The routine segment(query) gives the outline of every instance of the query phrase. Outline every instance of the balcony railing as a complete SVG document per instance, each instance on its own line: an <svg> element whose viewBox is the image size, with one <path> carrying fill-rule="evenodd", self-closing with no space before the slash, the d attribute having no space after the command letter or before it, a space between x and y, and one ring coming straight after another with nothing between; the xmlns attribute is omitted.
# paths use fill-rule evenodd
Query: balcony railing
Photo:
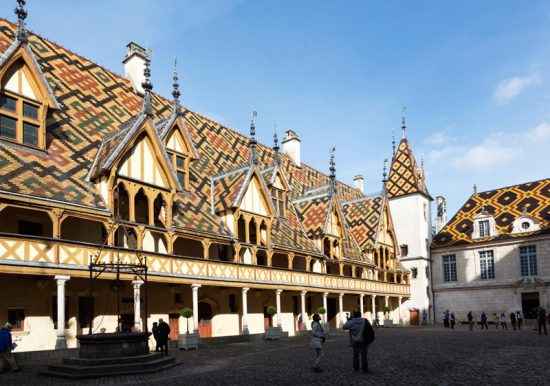
<svg viewBox="0 0 550 386"><path fill-rule="evenodd" d="M333 291L346 291L404 296L410 296L410 286L406 284L392 283L363 279L268 267L205 259L169 255L140 251L141 255L146 257L151 281L155 281L155 276L169 276L185 279L266 284L287 287L309 287ZM25 266L30 270L35 267L46 268L61 268L75 270L87 270L91 259L96 257L101 247L99 245L71 242L56 239L34 238L0 235L0 265L12 265ZM110 263L122 262L129 263L136 263L137 255L132 250L104 247L99 258L101 262Z"/></svg>

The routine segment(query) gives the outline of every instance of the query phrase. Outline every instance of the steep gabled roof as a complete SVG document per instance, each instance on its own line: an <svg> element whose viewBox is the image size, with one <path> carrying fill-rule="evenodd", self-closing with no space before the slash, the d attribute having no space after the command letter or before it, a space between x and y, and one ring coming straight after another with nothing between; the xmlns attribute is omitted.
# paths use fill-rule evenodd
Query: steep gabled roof
<svg viewBox="0 0 550 386"><path fill-rule="evenodd" d="M211 204L214 212L219 212L234 208L238 205L239 197L242 196L245 186L250 177L252 167L248 165L237 169L218 176L213 176L211 184Z"/></svg>
<svg viewBox="0 0 550 386"><path fill-rule="evenodd" d="M349 228L355 239L363 250L375 248L378 234L380 228L382 216L386 206L386 200L382 193L374 196L346 202L343 203L343 211Z"/></svg>
<svg viewBox="0 0 550 386"><path fill-rule="evenodd" d="M393 198L415 193L422 193L430 198L426 185L422 169L418 167L410 146L406 138L402 138L398 148L392 161L386 186L387 193L389 198Z"/></svg>
<svg viewBox="0 0 550 386"><path fill-rule="evenodd" d="M550 179L541 180L473 194L463 206L434 238L432 242L432 249L436 248L482 242L490 240L530 236L542 233L550 233ZM474 217L483 210L494 217L496 228L500 234L496 237L472 240L473 225ZM526 210L526 214L536 219L541 227L539 231L529 233L511 234L513 222L523 214L524 206Z"/></svg>
<svg viewBox="0 0 550 386"><path fill-rule="evenodd" d="M307 197L299 199L293 202L298 214L298 217L307 233L310 238L321 236L325 233L325 227L331 207L332 199L327 193L322 195Z"/></svg>
<svg viewBox="0 0 550 386"><path fill-rule="evenodd" d="M167 135L170 131L176 121L177 121L182 129L182 133L185 139L191 150L191 154L192 158L197 159L199 158L199 155L187 128L187 126L181 114L174 112L169 119L161 121L157 125L157 129L162 140L164 140Z"/></svg>

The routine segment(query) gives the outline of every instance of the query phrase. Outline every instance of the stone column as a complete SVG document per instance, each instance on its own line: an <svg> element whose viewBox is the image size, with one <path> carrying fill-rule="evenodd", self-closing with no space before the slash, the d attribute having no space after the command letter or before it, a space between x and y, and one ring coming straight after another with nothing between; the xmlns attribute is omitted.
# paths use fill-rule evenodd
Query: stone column
<svg viewBox="0 0 550 386"><path fill-rule="evenodd" d="M247 293L249 290L249 288L243 288L242 291L242 305L243 309L242 322L242 334L245 335L249 334L248 323L248 318L247 297Z"/></svg>
<svg viewBox="0 0 550 386"><path fill-rule="evenodd" d="M132 283L134 291L134 323L136 332L141 332L142 330L141 318L140 313L141 308L140 299L140 287L145 283L141 280L133 280Z"/></svg>
<svg viewBox="0 0 550 386"><path fill-rule="evenodd" d="M384 308L389 306L389 296L384 296ZM383 311L384 315L386 314L385 310Z"/></svg>
<svg viewBox="0 0 550 386"><path fill-rule="evenodd" d="M198 316L198 289L202 286L199 284L191 284L192 292L193 314L193 331L195 334L198 330L198 325L199 321Z"/></svg>
<svg viewBox="0 0 550 386"><path fill-rule="evenodd" d="M377 319L376 310L376 295L372 295L371 298L371 309L372 307L371 317L373 322Z"/></svg>
<svg viewBox="0 0 550 386"><path fill-rule="evenodd" d="M328 312L327 307L327 298L329 293L328 292L324 292L323 295L323 307L325 310L326 311L324 315L323 313L323 321L325 324L329 321L327 321L328 315L327 317Z"/></svg>
<svg viewBox="0 0 550 386"><path fill-rule="evenodd" d="M402 300L402 296L399 296L398 299L398 312L399 316L398 318L398 322L401 326L402 322L401 310Z"/></svg>
<svg viewBox="0 0 550 386"><path fill-rule="evenodd" d="M307 315L305 309L305 296L307 293L307 291L301 291L301 304L302 324L302 330L307 330L307 325L306 321L307 319Z"/></svg>
<svg viewBox="0 0 550 386"><path fill-rule="evenodd" d="M66 349L67 347L65 337L65 283L70 280L70 276L64 276L58 275L54 277L57 283L57 328L56 334L57 336L55 349Z"/></svg>
<svg viewBox="0 0 550 386"><path fill-rule="evenodd" d="M360 294L359 296L360 306L361 317L364 317L364 294Z"/></svg>
<svg viewBox="0 0 550 386"><path fill-rule="evenodd" d="M277 327L281 327L281 300L280 296L283 291L284 290L276 290L276 298L277 316Z"/></svg>
<svg viewBox="0 0 550 386"><path fill-rule="evenodd" d="M343 303L343 299L344 293L340 293L339 296L339 312L340 316L339 320L338 327L341 328L345 322L344 322Z"/></svg>

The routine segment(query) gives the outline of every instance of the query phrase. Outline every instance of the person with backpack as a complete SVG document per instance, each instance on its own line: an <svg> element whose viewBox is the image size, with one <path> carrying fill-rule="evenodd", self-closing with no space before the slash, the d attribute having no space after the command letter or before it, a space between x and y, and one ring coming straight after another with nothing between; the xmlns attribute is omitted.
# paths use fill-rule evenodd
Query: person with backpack
<svg viewBox="0 0 550 386"><path fill-rule="evenodd" d="M361 317L361 313L358 311L353 312L353 318L346 322L343 327L344 330L350 330L353 344L353 367L356 372L360 369L359 357L361 357L361 368L364 373L369 373L368 366L367 350L368 346L374 339L374 330L368 320Z"/></svg>

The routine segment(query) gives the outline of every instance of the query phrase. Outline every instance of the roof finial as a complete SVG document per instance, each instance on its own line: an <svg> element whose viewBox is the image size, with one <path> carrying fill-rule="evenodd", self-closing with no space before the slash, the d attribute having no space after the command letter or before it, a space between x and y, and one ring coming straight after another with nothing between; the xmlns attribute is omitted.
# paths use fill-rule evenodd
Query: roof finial
<svg viewBox="0 0 550 386"><path fill-rule="evenodd" d="M330 168L329 166L330 173L329 177L332 190L333 191L337 190L336 189L335 179L336 177L335 171L336 172L334 157L335 147L332 147L329 152L330 156L330 162L329 160Z"/></svg>
<svg viewBox="0 0 550 386"><path fill-rule="evenodd" d="M382 181L384 185L385 184L387 180L386 178L387 176L386 170L387 172L387 165L388 159L384 159L383 170L383 177Z"/></svg>
<svg viewBox="0 0 550 386"><path fill-rule="evenodd" d="M527 209L528 209L526 205L525 204L522 208L522 215L525 215L523 216L527 215Z"/></svg>
<svg viewBox="0 0 550 386"><path fill-rule="evenodd" d="M253 110L252 112L252 116L250 130L250 138L249 143L251 155L250 159L251 163L252 164L257 165L258 163L258 159L256 150L257 142L255 138L255 128L254 119L257 115L257 111Z"/></svg>
<svg viewBox="0 0 550 386"><path fill-rule="evenodd" d="M402 139L405 139L406 137L406 108L404 105L402 112Z"/></svg>
<svg viewBox="0 0 550 386"><path fill-rule="evenodd" d="M174 99L173 104L174 111L176 114L180 112L179 103L179 98L181 94L179 90L178 76L177 69L177 58L175 58L174 61L173 83L173 86L172 95Z"/></svg>
<svg viewBox="0 0 550 386"><path fill-rule="evenodd" d="M477 186L474 182L473 189L473 194L477 194Z"/></svg>
<svg viewBox="0 0 550 386"><path fill-rule="evenodd" d="M280 149L278 144L278 140L277 129L275 121L274 122L274 144L273 149L275 152L274 158L275 164L279 164L280 159L279 158L279 151Z"/></svg>
<svg viewBox="0 0 550 386"><path fill-rule="evenodd" d="M392 130L392 144L393 156L395 156L396 148L395 134L395 130L393 128Z"/></svg>
<svg viewBox="0 0 550 386"><path fill-rule="evenodd" d="M424 155L422 152L421 157L421 167L423 173L424 171Z"/></svg>
<svg viewBox="0 0 550 386"><path fill-rule="evenodd" d="M151 76L150 67L150 60L151 54L148 48L146 55L144 71L145 80L142 83L142 87L144 91L143 104L142 109L142 113L152 117L152 113L151 98L150 93L153 88L153 85L150 80L150 74Z"/></svg>
<svg viewBox="0 0 550 386"><path fill-rule="evenodd" d="M14 11L18 18L18 22L16 34L16 39L25 44L28 40L27 31L25 25L25 19L27 16L27 12L24 7L27 0L17 0L18 4Z"/></svg>

